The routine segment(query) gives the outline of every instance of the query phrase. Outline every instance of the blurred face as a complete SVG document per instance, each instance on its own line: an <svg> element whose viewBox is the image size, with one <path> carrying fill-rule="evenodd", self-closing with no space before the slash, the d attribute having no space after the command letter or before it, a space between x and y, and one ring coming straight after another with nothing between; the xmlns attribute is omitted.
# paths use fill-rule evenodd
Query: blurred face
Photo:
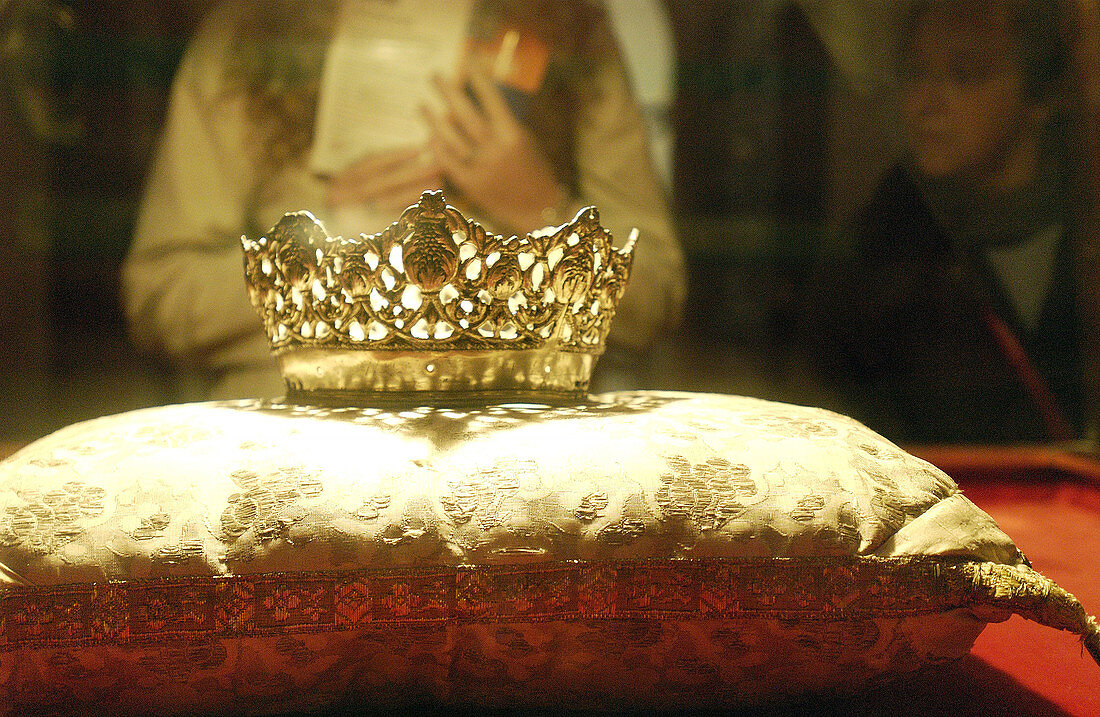
<svg viewBox="0 0 1100 717"><path fill-rule="evenodd" d="M1025 134L1024 128L1034 110L1025 95L1023 80L1017 61L1017 53L1008 18L997 12L964 14L953 8L939 8L926 13L918 23L903 66L902 91L902 109L917 166L926 176L938 178L956 177L980 182L993 180L1013 159Z"/></svg>

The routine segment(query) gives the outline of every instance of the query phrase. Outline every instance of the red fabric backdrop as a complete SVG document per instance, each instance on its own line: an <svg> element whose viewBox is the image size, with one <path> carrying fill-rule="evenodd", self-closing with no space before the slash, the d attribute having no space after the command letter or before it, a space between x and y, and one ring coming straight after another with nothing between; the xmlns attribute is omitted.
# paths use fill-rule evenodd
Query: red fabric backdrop
<svg viewBox="0 0 1100 717"><path fill-rule="evenodd" d="M1077 596L1091 614L1100 613L1100 488L1066 481L1032 484L1013 481L967 481L961 483L967 495L992 515L1030 559L1034 567ZM1014 618L1005 623L990 626L977 641L971 654L987 665L1002 672L1036 697L1030 703L1039 704L1043 698L1053 703L1049 714L1058 714L1055 705L1068 714L1084 717L1100 715L1100 670L1072 635L1042 627L1019 618Z"/></svg>
<svg viewBox="0 0 1100 717"><path fill-rule="evenodd" d="M913 452L938 465L952 475L969 498L992 515L1028 557L1033 567L1078 597L1090 614L1100 615L1100 461L1052 449L913 448ZM987 627L966 659L920 678L835 707L837 713L919 715L1073 715L1077 717L1100 717L1100 669L1074 636L1015 617L1006 622Z"/></svg>
<svg viewBox="0 0 1100 717"><path fill-rule="evenodd" d="M935 668L899 683L888 684L845 699L779 708L774 714L914 717L928 715L939 717L1100 717L1100 668L1082 647L1077 637L1015 617L1005 622L988 626L978 639L970 655L959 662ZM1091 615L1100 615L1100 460L1049 448L909 448L909 450L941 467L953 477L971 500L991 514L1030 559L1032 566L1078 597Z"/></svg>

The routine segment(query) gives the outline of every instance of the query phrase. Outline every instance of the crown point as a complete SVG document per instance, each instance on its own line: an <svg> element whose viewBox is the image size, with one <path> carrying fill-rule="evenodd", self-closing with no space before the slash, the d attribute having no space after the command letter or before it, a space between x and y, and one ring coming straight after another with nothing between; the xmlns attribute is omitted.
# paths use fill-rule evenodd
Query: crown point
<svg viewBox="0 0 1100 717"><path fill-rule="evenodd" d="M627 241L622 248L617 251L623 255L631 255L639 237L639 229L634 226L629 233Z"/></svg>
<svg viewBox="0 0 1100 717"><path fill-rule="evenodd" d="M593 231L599 227L600 219L598 209L594 206L589 206L580 210L573 223L578 225L588 231Z"/></svg>
<svg viewBox="0 0 1100 717"><path fill-rule="evenodd" d="M441 216L446 212L447 205L441 189L424 191L416 205L420 214L426 216Z"/></svg>

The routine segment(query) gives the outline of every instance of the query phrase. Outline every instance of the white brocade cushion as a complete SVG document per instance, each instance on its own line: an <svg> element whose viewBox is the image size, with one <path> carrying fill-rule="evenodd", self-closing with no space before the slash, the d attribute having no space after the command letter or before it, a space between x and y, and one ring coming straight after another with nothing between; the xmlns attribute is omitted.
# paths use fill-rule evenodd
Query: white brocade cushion
<svg viewBox="0 0 1100 717"><path fill-rule="evenodd" d="M851 689L964 655L986 623L1016 613L1083 634L1096 651L1097 625L1073 598L1030 569L1010 539L941 472L846 417L820 410L731 396L642 392L603 395L577 405L387 408L325 408L257 401L207 403L149 409L77 424L41 440L0 464L0 563L8 583L0 592L0 707L8 710L262 712L344 705L724 706Z"/></svg>

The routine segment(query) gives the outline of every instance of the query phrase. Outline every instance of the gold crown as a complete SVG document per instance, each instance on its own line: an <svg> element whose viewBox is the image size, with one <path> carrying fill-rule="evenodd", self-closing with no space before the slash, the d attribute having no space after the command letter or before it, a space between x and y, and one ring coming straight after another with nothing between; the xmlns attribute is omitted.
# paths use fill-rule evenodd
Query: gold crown
<svg viewBox="0 0 1100 717"><path fill-rule="evenodd" d="M344 402L348 393L439 392L533 391L545 394L585 392L595 358L602 352L610 323L629 276L633 255L633 236L623 249L613 249L611 233L602 227L595 207L583 209L567 224L518 237L493 234L446 203L440 191L426 192L382 233L351 238L331 238L308 211L286 214L265 237L242 239L249 296L262 319L290 391L323 401L328 393L337 391Z"/></svg>

